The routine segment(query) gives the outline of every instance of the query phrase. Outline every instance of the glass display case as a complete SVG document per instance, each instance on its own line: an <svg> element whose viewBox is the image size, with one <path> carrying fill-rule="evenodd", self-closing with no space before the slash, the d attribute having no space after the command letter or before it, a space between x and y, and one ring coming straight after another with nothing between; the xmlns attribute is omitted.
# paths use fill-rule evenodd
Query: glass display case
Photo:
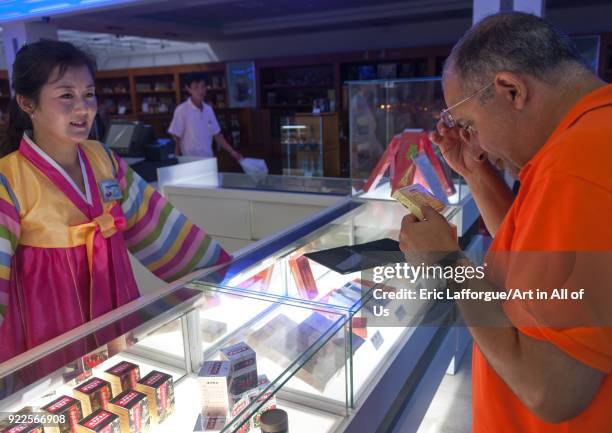
<svg viewBox="0 0 612 433"><path fill-rule="evenodd" d="M445 204L461 206L462 213L459 230L460 236L478 219L478 212L465 181L448 166L436 145L429 140L429 133L434 130L439 119L441 110L445 108L441 78L434 78L348 81L350 141L350 176L354 183L354 190L363 197L389 200L397 189L419 183Z"/></svg>
<svg viewBox="0 0 612 433"><path fill-rule="evenodd" d="M292 116L288 116L281 119L281 143L283 154L283 174L295 176L336 177L340 176L340 155L338 129L338 118L336 113L322 113L318 114L299 113Z"/></svg>
<svg viewBox="0 0 612 433"><path fill-rule="evenodd" d="M117 422L150 424L153 432L221 431L226 432L259 432L259 415L274 406L288 412L290 432L324 433L373 431L401 407L393 403L399 394L425 400L416 389L401 389L414 381L439 381L455 345L446 328L440 328L428 318L451 320L452 306L424 301L391 311L398 321L394 326L373 319L373 289L398 290L393 279L376 282L366 272L335 272L304 255L334 247L344 247L386 238L396 239L404 209L397 202L350 198L238 254L230 264L188 276L172 286L131 303L0 365L0 414L29 413L36 417L65 401L78 400L81 410L71 422L93 422L106 410L114 414L131 388L143 393L149 401L141 412L120 415ZM458 210L451 206L443 213L450 219Z"/></svg>
<svg viewBox="0 0 612 433"><path fill-rule="evenodd" d="M406 130L416 130L431 131L435 127L441 110L445 107L444 103L441 78L423 78L421 79L404 79L361 81L348 81L351 170L351 177L364 179L368 177L394 136Z"/></svg>
<svg viewBox="0 0 612 433"><path fill-rule="evenodd" d="M336 211L326 214L327 222L315 229L317 223L294 231L277 241L275 251L262 260L255 260L253 255L247 255L224 267L221 272L209 275L191 283L192 287L207 287L239 294L256 293L284 303L294 303L338 312L346 317L352 350L347 354L350 358L350 369L346 371L348 377L351 407L359 403L368 384L375 376L382 362L390 351L409 338L414 326L431 307L431 303L416 301L412 302L397 314L399 319L392 327L372 316L372 306L376 304L370 297L374 288L384 286L390 288L393 284L389 279L377 282L372 280L372 271L351 270L360 259L358 254L354 254L350 247L374 241L387 240L373 254L387 254L390 261L404 262L403 254L398 250L397 240L402 219L408 213L402 205L394 201L352 199L336 207ZM333 382L341 380L338 376L329 380L324 387L317 389L308 388L309 392L317 394L318 398L332 398L339 401L343 398L342 387ZM307 254L324 250L339 254L334 269L310 258ZM443 211L446 217L451 220L459 211L458 207L450 206ZM413 286L426 283L417 280Z"/></svg>
<svg viewBox="0 0 612 433"><path fill-rule="evenodd" d="M263 176L251 175L240 173L219 173L218 177L219 181L218 186L220 188L264 191L321 194L325 194L341 196L349 196L353 194L355 185L359 187L363 184L353 182L349 179L339 178L310 177L279 175L267 175Z"/></svg>
<svg viewBox="0 0 612 433"><path fill-rule="evenodd" d="M319 389L329 378L338 376L347 359L343 316L339 313L279 303L263 298L181 287L123 316L118 311L106 326L99 320L90 323L72 339L43 345L36 351L41 355L24 354L2 365L0 371L0 415L24 413L40 418L54 413L46 410L67 397L79 400L78 419L87 419L100 409L119 414L115 406L129 388L147 394L140 386L150 377L159 374L170 379L161 397L148 397L148 409L137 415L139 425L150 424L153 432L174 432L207 431L202 425L217 417L224 419L216 422L222 432L244 431L243 427L254 422L262 411L274 407L284 409L298 426L301 422L326 426L330 431L346 416L348 408L346 379L339 377L325 393L346 397L338 399L335 411L310 411L297 404L290 394L277 395L280 388ZM219 378L213 368L226 365L238 371L224 391L209 385L206 379ZM134 368L132 376L116 380L111 371L125 369L125 365ZM82 391L100 382L101 392L86 397ZM18 422L7 417L1 423L17 426ZM243 353L235 365L233 356L236 352ZM46 421L45 428L58 424ZM301 431L296 425L291 431Z"/></svg>

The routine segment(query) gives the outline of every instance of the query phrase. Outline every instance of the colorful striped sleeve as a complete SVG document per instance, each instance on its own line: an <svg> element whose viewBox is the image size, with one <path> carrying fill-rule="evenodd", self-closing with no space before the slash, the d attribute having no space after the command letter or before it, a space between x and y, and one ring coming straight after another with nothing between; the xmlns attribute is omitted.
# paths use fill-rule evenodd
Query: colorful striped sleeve
<svg viewBox="0 0 612 433"><path fill-rule="evenodd" d="M122 207L127 223L127 229L123 232L126 244L131 253L156 276L168 282L173 281L196 269L214 266L229 261L231 257L211 236L195 225L175 208L158 192L151 187L120 158L116 157L118 167L117 176L123 194Z"/></svg>
<svg viewBox="0 0 612 433"><path fill-rule="evenodd" d="M4 175L0 174L0 325L5 317L9 301L9 292L11 265L13 255L17 247L20 234L20 226L19 205L8 181Z"/></svg>

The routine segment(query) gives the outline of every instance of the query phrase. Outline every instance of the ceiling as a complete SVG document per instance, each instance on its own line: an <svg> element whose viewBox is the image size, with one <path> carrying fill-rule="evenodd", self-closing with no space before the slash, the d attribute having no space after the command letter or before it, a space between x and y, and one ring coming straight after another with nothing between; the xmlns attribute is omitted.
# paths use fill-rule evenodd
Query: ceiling
<svg viewBox="0 0 612 433"><path fill-rule="evenodd" d="M434 20L471 16L472 0L306 0L302 1L280 0L151 0L115 9L84 13L77 15L52 17L58 28L116 34L132 34L154 38L212 42L274 35L278 36L338 29L386 25L413 20Z"/></svg>
<svg viewBox="0 0 612 433"><path fill-rule="evenodd" d="M303 44L313 33L355 29L353 35L364 34L366 29L378 30L401 24L432 22L431 33L439 33L441 23L459 20L467 23L471 22L473 0L204 0L60 0L0 0L0 13L11 13L10 3L30 8L55 3L74 4L69 11L49 11L50 21L57 26L60 39L87 46L99 56L111 55L125 55L192 50L209 51L211 43L229 41L251 41L268 37L294 40L296 35L305 35L301 39ZM546 0L547 15L562 11L567 15L574 16L574 8L585 8L612 4L612 0ZM88 4L98 6L88 9L81 8ZM41 20L40 16L31 20Z"/></svg>
<svg viewBox="0 0 612 433"><path fill-rule="evenodd" d="M128 4L120 4L115 8L53 17L52 21L57 24L58 28L103 33L136 35L153 38L211 42L270 36L281 36L293 34L374 26L382 26L415 21L441 21L450 19L471 17L473 0L304 0L300 1L282 0L133 0ZM546 0L547 10L609 4L611 0Z"/></svg>

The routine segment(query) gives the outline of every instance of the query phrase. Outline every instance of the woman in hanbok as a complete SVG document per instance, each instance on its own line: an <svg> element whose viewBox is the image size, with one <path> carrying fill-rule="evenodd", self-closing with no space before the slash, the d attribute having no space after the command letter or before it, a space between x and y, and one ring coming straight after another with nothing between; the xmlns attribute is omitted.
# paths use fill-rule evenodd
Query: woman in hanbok
<svg viewBox="0 0 612 433"><path fill-rule="evenodd" d="M15 93L6 143L0 161L0 363L139 297L139 293L129 261L128 250L156 275L169 283L195 269L217 265L228 261L230 257L216 241L192 223L144 181L122 160L101 143L87 139L97 108L94 81L95 63L87 54L69 43L57 41L43 41L23 46L17 54L13 67L12 85Z"/></svg>

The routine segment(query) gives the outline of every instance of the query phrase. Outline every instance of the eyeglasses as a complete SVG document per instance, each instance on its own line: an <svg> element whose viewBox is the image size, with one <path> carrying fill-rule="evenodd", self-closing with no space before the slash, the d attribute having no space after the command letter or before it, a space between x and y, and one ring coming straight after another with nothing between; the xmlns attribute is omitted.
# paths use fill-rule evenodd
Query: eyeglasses
<svg viewBox="0 0 612 433"><path fill-rule="evenodd" d="M440 112L440 117L442 121L446 127L451 128L456 127L457 123L455 119L450 110L454 109L458 106L468 101L482 93L487 89L495 83L491 82L477 91L448 108L445 109Z"/></svg>

